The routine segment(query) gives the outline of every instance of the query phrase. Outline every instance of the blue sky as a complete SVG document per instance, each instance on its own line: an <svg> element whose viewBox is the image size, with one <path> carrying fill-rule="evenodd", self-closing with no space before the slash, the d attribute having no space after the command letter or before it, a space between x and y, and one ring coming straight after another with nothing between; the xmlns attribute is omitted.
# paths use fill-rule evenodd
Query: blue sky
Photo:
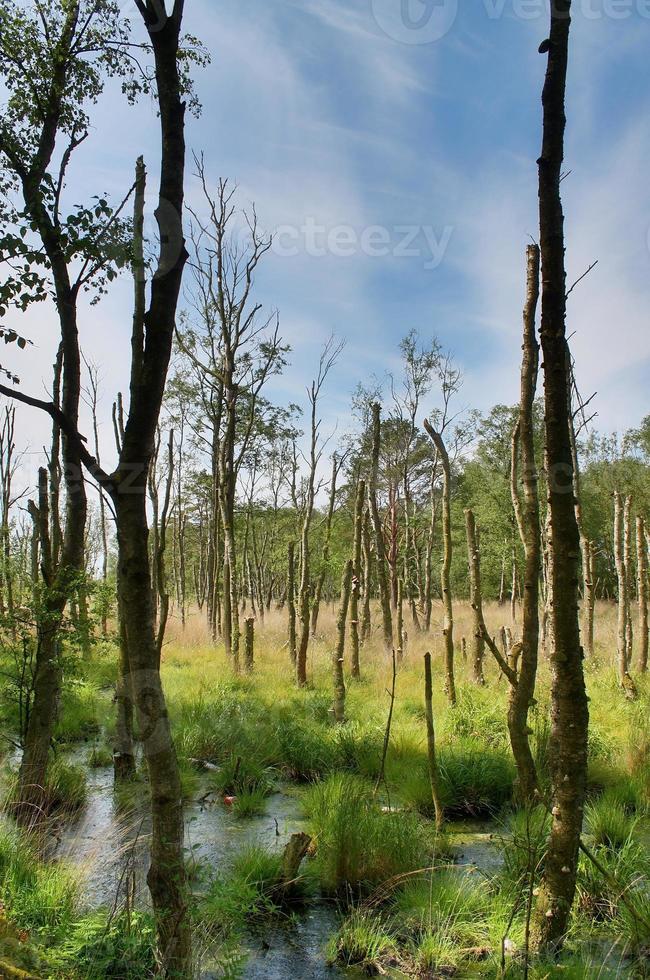
<svg viewBox="0 0 650 980"><path fill-rule="evenodd" d="M517 398L525 246L537 232L536 161L540 146L541 92L546 59L536 52L548 29L548 15L542 0L459 0L404 0L405 15L424 22L420 31L406 26L399 0L186 0L186 30L201 37L213 62L195 78L204 113L188 124L188 147L204 154L209 175L237 180L242 205L254 201L263 227L279 231L279 243L257 275L257 298L280 311L283 335L292 346L291 365L275 390L276 398L302 401L321 347L331 332L347 339L347 348L329 382L324 408L328 424L346 430L351 392L358 382L397 368L397 342L412 328L452 349L466 376L461 404L482 409ZM574 281L596 258L600 263L570 298L569 323L582 393L597 391L598 428L606 430L634 425L648 410L650 265L648 161L650 157L649 0L575 0L568 98L567 178L564 182L569 280ZM134 159L144 152L155 185L158 126L149 102L130 110L111 89L95 115L96 128L71 171L69 191L73 199L106 190L118 197L130 183ZM103 430L110 437L110 403L117 389L126 387L130 286L125 280L98 307L82 312L81 330L84 349L100 366L105 399ZM55 334L52 315L41 309L29 314L29 331L37 343L29 359L12 355L25 390L40 392L53 357ZM21 413L22 431L34 449L47 437L42 423ZM305 226L318 228L319 255L309 254ZM198 187L188 179L188 200L198 202ZM415 238L403 256L407 226ZM368 255L368 239L382 255Z"/></svg>

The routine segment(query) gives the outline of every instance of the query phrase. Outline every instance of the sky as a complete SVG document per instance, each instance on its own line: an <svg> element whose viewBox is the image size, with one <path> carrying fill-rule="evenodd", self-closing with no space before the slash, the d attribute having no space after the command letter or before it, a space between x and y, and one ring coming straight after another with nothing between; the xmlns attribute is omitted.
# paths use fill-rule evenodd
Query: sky
<svg viewBox="0 0 650 980"><path fill-rule="evenodd" d="M188 150L204 154L208 177L235 180L241 206L255 205L261 226L275 233L275 243L256 276L256 297L267 309L279 309L282 335L291 346L290 365L273 386L276 400L305 402L305 387L315 372L321 347L332 332L347 345L327 383L322 405L326 425L341 432L350 426L350 396L357 384L399 369L398 343L413 328L425 343L434 336L453 353L466 378L459 404L483 410L518 398L526 245L537 236L537 160L541 137L541 91L547 59L536 50L549 31L545 0L399 0L186 0L185 30L201 38L213 61L194 75L203 114L188 120ZM597 259L598 265L570 296L568 322L581 392L595 397L596 426L605 432L634 426L648 413L650 272L650 87L648 83L650 0L574 0L567 110L566 178L562 184L566 217L568 279L571 284ZM119 200L131 184L135 158L142 153L150 169L150 203L154 206L159 136L153 103L128 108L116 87L109 88L93 115L93 129L69 173L68 199L77 203L104 191ZM81 308L80 324L83 352L101 368L103 454L111 461L110 405L117 391L127 388L131 285L124 278L98 306ZM22 390L41 397L48 386L58 331L53 311L41 305L12 323L35 342L26 352L7 349L1 362L20 375ZM32 410L20 408L18 441L36 465L49 426ZM199 207L199 191L189 159L187 201ZM141 32L129 0L122 7Z"/></svg>

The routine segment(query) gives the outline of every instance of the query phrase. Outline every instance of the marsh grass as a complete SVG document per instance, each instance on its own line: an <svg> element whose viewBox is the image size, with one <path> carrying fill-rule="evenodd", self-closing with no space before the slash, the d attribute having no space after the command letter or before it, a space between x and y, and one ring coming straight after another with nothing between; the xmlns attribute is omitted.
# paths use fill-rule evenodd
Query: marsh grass
<svg viewBox="0 0 650 980"><path fill-rule="evenodd" d="M404 812L385 812L372 797L372 788L369 782L350 774L336 774L310 788L303 797L303 805L313 831L316 843L315 865L325 892L354 894L368 891L392 878L427 866L427 842L422 824L415 815Z"/></svg>
<svg viewBox="0 0 650 980"><path fill-rule="evenodd" d="M437 603L429 636L410 629L404 662L398 673L394 717L380 802L373 801L373 785L380 767L392 666L376 630L361 650L361 681L347 678L346 725L333 725L330 659L335 612L324 605L309 655L309 687L296 691L286 649L286 611L269 613L256 630L256 663L253 677L233 678L221 644L214 644L196 610L184 630L172 616L163 653L163 676L186 799L195 799L202 781L195 762L210 762L219 768L208 780L217 791L236 796L235 809L242 817L262 812L268 795L285 779L300 784L315 840L315 856L306 862L297 890L311 896L316 888L335 895L348 912L331 950L334 957L367 970L394 965L405 975L495 976L501 941L506 933L517 953L523 937L522 884L534 855L541 869L546 819L512 809L513 768L506 730L507 685L488 656L485 663L486 688L475 687L468 666L456 657L458 705L450 710L443 689L442 613ZM638 676L639 701L630 705L622 699L614 671L615 608L598 604L596 657L585 665L591 712L589 803L585 828L600 862L612 873L604 877L581 859L578 900L567 955L556 964L533 964L530 977L606 977L580 942L614 943L638 958L650 942L621 897L650 906L646 816L650 810L650 685ZM128 940L119 930L102 945L99 912L93 921L78 912L75 889L60 867L11 858L0 841L0 895L14 919L53 936L53 951L67 938L67 950L48 977L94 977L93 956L109 978L149 976L149 921L141 916ZM277 898L278 855L253 847L219 875L196 908L196 929L232 938L291 913ZM422 870L448 862L445 838L435 837L427 762L422 660L425 651L432 651L434 670L434 715L446 818L493 818L506 847L504 868L498 875L475 877L462 868L423 874ZM100 643L66 688L56 737L60 744L92 740L87 765L109 764L117 658L112 644ZM532 721L533 744L543 790L548 787L550 749L548 711L549 665L542 656ZM84 776L58 759L53 763L52 799L63 812L78 810L85 802ZM141 777L114 796L129 812L146 798L147 785ZM466 603L455 604L456 636L471 635L471 611ZM495 605L486 606L487 628L495 635L507 614ZM515 954L507 972L516 978L519 968ZM199 868L202 886L213 869ZM84 966L75 974L74 955Z"/></svg>
<svg viewBox="0 0 650 980"><path fill-rule="evenodd" d="M234 860L230 868L216 877L210 885L208 893L201 901L196 912L199 919L210 927L214 933L225 939L268 924L269 920L285 917L289 913L291 906L304 900L311 890L310 878L302 875L289 890L279 887L281 882L282 855L260 846L251 845L240 852Z"/></svg>

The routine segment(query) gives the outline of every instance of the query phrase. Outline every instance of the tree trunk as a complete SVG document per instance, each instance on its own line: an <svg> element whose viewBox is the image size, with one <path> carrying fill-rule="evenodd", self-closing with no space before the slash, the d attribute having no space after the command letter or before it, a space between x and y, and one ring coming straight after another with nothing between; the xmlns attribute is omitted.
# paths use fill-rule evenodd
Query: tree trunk
<svg viewBox="0 0 650 980"><path fill-rule="evenodd" d="M645 532L645 522L643 517L637 515L636 522L637 579L638 613L638 642L639 646L638 665L640 673L646 673L648 665L648 648L649 644L648 625L648 561Z"/></svg>
<svg viewBox="0 0 650 980"><path fill-rule="evenodd" d="M369 509L365 509L362 531L363 563L364 572L363 577L363 600L361 630L361 641L364 643L369 639L371 631L371 612L370 605L372 581L372 558L370 524Z"/></svg>
<svg viewBox="0 0 650 980"><path fill-rule="evenodd" d="M248 617L245 621L245 637L244 660L244 669L247 674L252 673L254 668L254 625L255 621L253 617Z"/></svg>
<svg viewBox="0 0 650 980"><path fill-rule="evenodd" d="M537 468L535 456L534 429L534 405L539 363L539 349L536 337L535 322L539 291L539 268L540 254L538 245L530 245L527 249L527 284L524 314L524 330L519 419L512 440L511 492L516 519L525 555L523 613L521 647L521 663L516 685L511 686L508 715L510 737L517 768L517 795L522 802L530 803L537 799L538 784L534 760L529 743L528 715L534 699L538 659L539 635L539 584L541 568L541 534ZM519 453L521 457L523 503L520 499L518 484Z"/></svg>
<svg viewBox="0 0 650 980"><path fill-rule="evenodd" d="M480 554L474 514L470 509L466 509L465 513L470 585L470 600L473 612L474 624L472 644L472 673L474 682L482 686L485 682L483 671L483 661L485 644L482 631L483 615L482 604L483 606L481 579Z"/></svg>
<svg viewBox="0 0 650 980"><path fill-rule="evenodd" d="M62 608L60 600L54 589L50 531L48 473L45 468L39 469L38 508L32 508L34 515L38 514L38 538L40 546L40 568L42 584L39 590L36 651L32 700L19 774L15 815L22 824L30 827L38 825L46 814L46 783L51 739L55 723L61 683L61 671L58 637Z"/></svg>
<svg viewBox="0 0 650 980"><path fill-rule="evenodd" d="M625 517L626 509L620 493L616 491L614 496L615 502L614 525L614 548L618 587L617 653L617 665L619 682L628 698L636 698L636 689L629 672L630 663L628 657L628 626L630 614L629 591L627 581L627 568L625 560Z"/></svg>
<svg viewBox="0 0 650 980"><path fill-rule="evenodd" d="M441 802L440 783L440 778L436 755L435 742L435 734L432 703L433 694L431 660L431 655L428 651L424 656L425 674L425 711L427 734L427 748L429 772L433 804L434 804L436 827L438 831L442 830L444 822L444 810Z"/></svg>
<svg viewBox="0 0 650 980"><path fill-rule="evenodd" d="M159 948L165 966L163 977L189 976L190 932L186 918L187 896L183 849L184 833L181 782L160 675L160 652L156 642L148 550L148 537L144 489L142 494L119 494L114 498L118 530L118 575L129 664L129 686L134 699L138 731L148 769L152 809L151 863L147 878L157 923Z"/></svg>
<svg viewBox="0 0 650 980"><path fill-rule="evenodd" d="M345 700L346 692L344 678L344 655L346 624L352 582L353 568L353 563L350 559L346 565L342 580L340 606L337 624L337 643L333 655L334 716L337 723L341 725L345 720Z"/></svg>
<svg viewBox="0 0 650 980"><path fill-rule="evenodd" d="M569 38L571 0L558 0L552 5L547 74L543 96L544 121L543 145L539 163L540 233L542 265L542 311L541 334L545 382L545 437L551 526L552 656L551 707L552 721L550 747L553 816L542 880L534 912L534 944L542 950L554 950L563 943L575 894L579 842L582 828L587 769L588 701L585 688L579 622L578 591L579 536L573 501L573 474L567 390L566 285L564 246L564 225L560 189L566 119L564 110Z"/></svg>
<svg viewBox="0 0 650 980"><path fill-rule="evenodd" d="M332 471L325 529L325 538L322 555L322 566L317 581L311 613L311 632L312 638L316 635L322 592L329 561L332 523L336 499L336 486L340 463L335 454L332 460Z"/></svg>
<svg viewBox="0 0 650 980"><path fill-rule="evenodd" d="M361 582L361 562L362 540L363 509L365 494L365 484L364 480L359 480L357 491L355 508L353 552L353 572L350 601L350 632L351 654L351 674L354 679L360 679L360 641L359 618L359 597Z"/></svg>
<svg viewBox="0 0 650 980"><path fill-rule="evenodd" d="M632 593L634 575L632 553L632 538L631 495L626 495L624 509L624 529L623 533L624 543L625 589L626 619L626 664L628 671L632 665L633 655L633 622L631 613Z"/></svg>
<svg viewBox="0 0 650 980"><path fill-rule="evenodd" d="M398 579L397 586L397 601L396 608L397 622L396 624L397 660L399 666L403 661L405 649L405 638L403 614L403 583L401 579Z"/></svg>
<svg viewBox="0 0 650 980"><path fill-rule="evenodd" d="M384 643L385 647L389 650L393 647L392 619L390 593L387 575L387 564L385 544L377 497L381 428L380 414L381 408L378 402L372 405L373 419L373 442L371 474L368 490L369 509L371 516L374 534L377 576L379 587Z"/></svg>
<svg viewBox="0 0 650 980"><path fill-rule="evenodd" d="M290 661L293 667L296 667L297 654L296 651L296 620L295 597L295 546L293 542L289 542L288 547L287 601L288 615L288 641Z"/></svg>
<svg viewBox="0 0 650 980"><path fill-rule="evenodd" d="M454 672L453 605L451 589L452 540L451 531L451 468L448 454L441 435L425 419L424 426L434 444L442 464L443 474L443 561L441 569L441 587L444 610L444 618L443 633L445 649L445 670L446 678L445 689L451 705L456 705L456 694Z"/></svg>

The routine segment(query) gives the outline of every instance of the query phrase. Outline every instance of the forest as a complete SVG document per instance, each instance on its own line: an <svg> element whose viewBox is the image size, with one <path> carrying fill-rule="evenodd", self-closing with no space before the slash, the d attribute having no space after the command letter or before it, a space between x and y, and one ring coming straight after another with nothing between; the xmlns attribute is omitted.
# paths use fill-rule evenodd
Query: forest
<svg viewBox="0 0 650 980"><path fill-rule="evenodd" d="M650 976L650 713L648 605L650 540L650 417L631 395L624 426L613 425L574 340L572 317L596 278L611 275L597 254L574 274L568 153L573 117L571 61L589 18L569 0L552 0L524 59L543 65L527 115L535 144L523 146L537 228L519 228L518 321L498 386L476 386L484 345L457 339L436 314L435 287L425 321L403 294L387 340L371 321L358 334L335 319L310 337L308 320L288 332L272 287L279 239L294 241L288 224L271 233L250 184L220 173L219 144L247 138L220 129L211 152L199 149L219 93L200 84L216 56L195 25L227 20L231 8L195 0L0 0L0 335L3 341L0 387L0 977L45 980L264 978L641 978ZM372 0L376 25L396 43L443 15L428 8L416 25L410 5ZM128 112L142 112L154 135L123 177L118 144L140 138ZM368 226L361 237L382 274L381 228ZM327 241L343 257L350 230L342 225ZM324 270L318 289L325 295L347 287ZM309 302L294 274L296 303ZM92 333L107 331L99 356ZM426 35L422 47L448 42Z"/></svg>

